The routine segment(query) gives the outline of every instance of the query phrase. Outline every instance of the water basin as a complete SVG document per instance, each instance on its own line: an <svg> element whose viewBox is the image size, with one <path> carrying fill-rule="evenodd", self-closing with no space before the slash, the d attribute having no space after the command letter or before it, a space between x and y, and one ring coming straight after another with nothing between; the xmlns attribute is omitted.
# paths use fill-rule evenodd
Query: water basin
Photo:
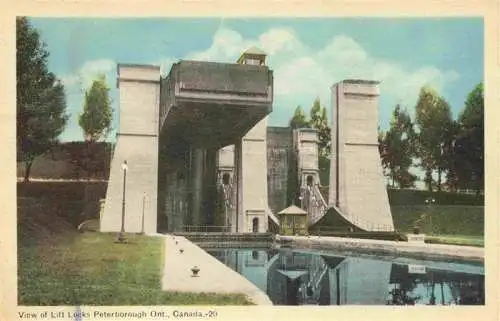
<svg viewBox="0 0 500 321"><path fill-rule="evenodd" d="M266 293L275 305L483 305L485 300L484 283L484 264L474 263L426 261L407 258L360 255L349 253L310 250L230 248L226 249L205 249L208 253L242 275Z"/></svg>

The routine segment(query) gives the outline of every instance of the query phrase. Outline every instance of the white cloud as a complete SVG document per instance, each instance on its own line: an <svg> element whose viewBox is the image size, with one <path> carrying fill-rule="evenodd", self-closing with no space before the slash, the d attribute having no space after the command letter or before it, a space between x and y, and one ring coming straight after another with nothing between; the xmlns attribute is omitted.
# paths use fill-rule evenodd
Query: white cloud
<svg viewBox="0 0 500 321"><path fill-rule="evenodd" d="M336 82L349 78L362 78L381 81L380 90L382 95L395 102L401 102L409 107L415 104L420 89L423 85L430 84L440 92L460 77L454 70L441 70L433 66L424 66L414 69L410 69L397 62L380 59L374 57L352 38L346 35L339 35L324 44L323 48L319 50L310 48L299 39L293 30L282 28L273 28L262 34L256 39L246 39L239 33L233 30L220 27L213 37L212 45L207 50L189 53L184 59L202 60L228 62L234 62L244 50L254 45L268 53L268 64L274 70L275 92L275 105L293 110L299 103L308 108L315 98L319 97L327 107L330 103L329 87ZM170 58L165 59L170 62L174 60Z"/></svg>
<svg viewBox="0 0 500 321"><path fill-rule="evenodd" d="M64 75L60 77L64 85L68 87L78 87L81 91L87 88L91 85L93 80L100 74L105 74L107 79L108 83L113 83L115 75L111 74L116 71L116 64L113 60L107 59L99 59L85 62L79 70L75 74Z"/></svg>
<svg viewBox="0 0 500 321"><path fill-rule="evenodd" d="M85 62L75 73L59 76L59 78L65 87L67 98L67 110L70 115L69 123L66 130L62 136L62 139L67 141L80 140L83 138L78 122L78 117L82 111L84 98L84 93L86 89L88 89L99 74L104 74L106 77L107 83L110 88L113 88L116 80L116 64L113 60L107 59L99 59ZM118 116L117 111L117 101L113 97L113 91L111 91L112 107L114 110L114 119L116 120Z"/></svg>
<svg viewBox="0 0 500 321"><path fill-rule="evenodd" d="M194 52L188 55L183 59L194 60L219 61L236 60L241 52L251 46L252 42L244 39L238 32L228 29L219 29L217 33L214 35L211 47L206 50L199 52Z"/></svg>
<svg viewBox="0 0 500 321"><path fill-rule="evenodd" d="M172 65L176 60L175 60L172 58L165 58L155 63L152 64L157 65L161 66L160 67L160 73L164 76L168 74L170 70Z"/></svg>

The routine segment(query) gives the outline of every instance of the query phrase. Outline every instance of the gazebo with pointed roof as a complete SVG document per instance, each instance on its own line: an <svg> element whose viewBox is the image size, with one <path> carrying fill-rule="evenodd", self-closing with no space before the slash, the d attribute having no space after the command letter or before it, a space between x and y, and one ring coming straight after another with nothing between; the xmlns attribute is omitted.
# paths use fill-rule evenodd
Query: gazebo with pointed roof
<svg viewBox="0 0 500 321"><path fill-rule="evenodd" d="M308 231L307 227L307 219L308 213L302 209L294 205L292 205L278 213L280 220L280 233L284 235L306 235Z"/></svg>
<svg viewBox="0 0 500 321"><path fill-rule="evenodd" d="M252 46L241 54L241 55L237 61L238 64L257 65L261 65L261 66L265 65L266 61L266 53L257 47L256 46Z"/></svg>

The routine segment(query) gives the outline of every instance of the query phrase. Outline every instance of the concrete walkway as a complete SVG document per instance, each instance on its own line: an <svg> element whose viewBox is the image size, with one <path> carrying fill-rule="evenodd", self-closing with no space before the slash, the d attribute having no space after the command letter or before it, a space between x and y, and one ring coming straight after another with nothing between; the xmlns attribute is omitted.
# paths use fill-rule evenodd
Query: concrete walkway
<svg viewBox="0 0 500 321"><path fill-rule="evenodd" d="M463 246L436 244L389 241L362 239L316 236L281 236L277 235L276 242L285 241L290 241L291 245L303 248L333 249L342 250L355 251L374 254L385 254L414 257L425 259L436 259L484 262L484 248L467 246Z"/></svg>
<svg viewBox="0 0 500 321"><path fill-rule="evenodd" d="M261 305L272 305L272 303L266 294L255 285L241 275L212 256L193 243L183 237L178 236L164 235L165 243L165 250L164 273L162 281L162 290L169 291L204 293L240 293L246 295L254 304ZM200 270L198 277L192 277L191 267L198 266ZM182 249L185 251L181 254L179 250Z"/></svg>

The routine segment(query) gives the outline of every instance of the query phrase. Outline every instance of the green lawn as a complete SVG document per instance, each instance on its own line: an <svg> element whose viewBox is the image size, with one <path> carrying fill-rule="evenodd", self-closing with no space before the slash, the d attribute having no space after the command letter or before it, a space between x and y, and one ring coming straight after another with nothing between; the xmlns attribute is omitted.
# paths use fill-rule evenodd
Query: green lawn
<svg viewBox="0 0 500 321"><path fill-rule="evenodd" d="M394 224L397 230L404 233L410 232L417 221L423 216L424 218L420 224L421 232L428 235L441 235L445 236L452 235L468 236L482 238L484 234L484 207L476 206L438 206L429 207L412 205L414 206L391 206L391 211L393 216Z"/></svg>
<svg viewBox="0 0 500 321"><path fill-rule="evenodd" d="M133 235L128 236L128 244L114 244L115 235L96 233L70 234L55 241L43 243L27 243L19 248L18 294L20 305L183 305L187 304L200 305L246 305L253 304L243 295L237 294L233 295L208 293L203 294L168 292L161 291L160 284L163 265L163 240L159 238Z"/></svg>
<svg viewBox="0 0 500 321"><path fill-rule="evenodd" d="M456 245L469 246L484 247L484 238L479 236L472 236L450 235L426 235L426 243L443 244Z"/></svg>

